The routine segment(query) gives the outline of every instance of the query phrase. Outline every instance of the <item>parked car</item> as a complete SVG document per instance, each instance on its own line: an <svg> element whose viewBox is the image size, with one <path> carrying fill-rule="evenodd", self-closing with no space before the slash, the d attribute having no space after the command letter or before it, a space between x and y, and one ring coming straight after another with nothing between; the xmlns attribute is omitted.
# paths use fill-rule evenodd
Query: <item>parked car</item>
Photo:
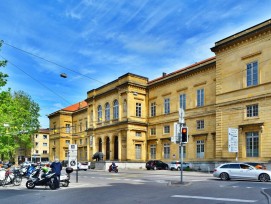
<svg viewBox="0 0 271 204"><path fill-rule="evenodd" d="M151 160L147 162L146 165L146 169L149 170L151 169L156 170L168 170L169 168L168 164L163 162L159 160Z"/></svg>
<svg viewBox="0 0 271 204"><path fill-rule="evenodd" d="M88 162L78 162L77 165L78 166L78 170L82 170L87 171L88 167Z"/></svg>
<svg viewBox="0 0 271 204"><path fill-rule="evenodd" d="M253 162L249 162L245 163L255 167L257 169L262 169L266 170L267 169L265 165L261 163Z"/></svg>
<svg viewBox="0 0 271 204"><path fill-rule="evenodd" d="M259 180L259 181L264 182L270 181L271 175L271 171L259 169L257 169L254 167L248 164L244 163L224 163L226 164L222 164L214 169L213 176L221 179L222 180L227 181L225 180L236 179Z"/></svg>
<svg viewBox="0 0 271 204"><path fill-rule="evenodd" d="M181 162L179 161L172 161L171 163L170 161L169 168L171 170L175 170L180 171L181 169ZM189 169L190 167L189 163L187 163L183 162L182 169L184 170L185 169Z"/></svg>

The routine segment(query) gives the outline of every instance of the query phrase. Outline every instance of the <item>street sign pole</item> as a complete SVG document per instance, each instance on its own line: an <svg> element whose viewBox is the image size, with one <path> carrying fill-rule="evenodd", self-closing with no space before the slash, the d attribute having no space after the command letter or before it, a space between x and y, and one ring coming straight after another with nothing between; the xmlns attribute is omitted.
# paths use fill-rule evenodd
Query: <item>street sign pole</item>
<svg viewBox="0 0 271 204"><path fill-rule="evenodd" d="M180 108L179 111L179 116L180 132L180 137L179 142L180 140L181 154L180 161L181 165L180 174L180 182L182 185L183 181L183 146L182 139L181 130L184 124L184 118L185 112L184 114L184 109Z"/></svg>

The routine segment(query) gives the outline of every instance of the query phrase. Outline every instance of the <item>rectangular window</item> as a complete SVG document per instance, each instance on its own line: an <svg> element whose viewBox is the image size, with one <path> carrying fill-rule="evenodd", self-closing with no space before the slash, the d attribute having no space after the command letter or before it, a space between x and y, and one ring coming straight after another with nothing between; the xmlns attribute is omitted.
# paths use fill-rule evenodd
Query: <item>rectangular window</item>
<svg viewBox="0 0 271 204"><path fill-rule="evenodd" d="M70 124L66 124L66 133L70 133Z"/></svg>
<svg viewBox="0 0 271 204"><path fill-rule="evenodd" d="M197 129L199 130L200 129L204 129L204 120L198 120L196 121L197 123Z"/></svg>
<svg viewBox="0 0 271 204"><path fill-rule="evenodd" d="M136 103L136 117L141 117L141 103Z"/></svg>
<svg viewBox="0 0 271 204"><path fill-rule="evenodd" d="M253 104L255 105L251 105L247 106L247 117L254 117L258 116L258 104Z"/></svg>
<svg viewBox="0 0 271 204"><path fill-rule="evenodd" d="M36 134L36 140L38 138L38 134Z"/></svg>
<svg viewBox="0 0 271 204"><path fill-rule="evenodd" d="M40 152L37 150L34 152L37 154Z"/></svg>
<svg viewBox="0 0 271 204"><path fill-rule="evenodd" d="M150 152L151 156L150 154L151 159L156 159L156 145L152 144L151 146L150 144Z"/></svg>
<svg viewBox="0 0 271 204"><path fill-rule="evenodd" d="M170 144L164 144L164 159L169 159L170 157Z"/></svg>
<svg viewBox="0 0 271 204"><path fill-rule="evenodd" d="M43 143L43 146L46 147L47 147L47 143Z"/></svg>
<svg viewBox="0 0 271 204"><path fill-rule="evenodd" d="M204 89L201 89L197 90L197 107L205 106L204 105Z"/></svg>
<svg viewBox="0 0 271 204"><path fill-rule="evenodd" d="M247 132L246 135L246 153L247 157L258 157L259 155L259 137L258 132Z"/></svg>
<svg viewBox="0 0 271 204"><path fill-rule="evenodd" d="M140 144L136 144L135 147L135 149L136 153L135 151L136 155L136 159L141 159L141 145Z"/></svg>
<svg viewBox="0 0 271 204"><path fill-rule="evenodd" d="M150 135L153 135L151 136L156 135L156 128L151 128Z"/></svg>
<svg viewBox="0 0 271 204"><path fill-rule="evenodd" d="M43 150L43 154L48 154L47 150Z"/></svg>
<svg viewBox="0 0 271 204"><path fill-rule="evenodd" d="M89 129L88 128L88 123L89 122L85 121L85 130Z"/></svg>
<svg viewBox="0 0 271 204"><path fill-rule="evenodd" d="M204 158L204 140L199 140L196 142L197 148L197 153L196 151L197 155L197 158Z"/></svg>
<svg viewBox="0 0 271 204"><path fill-rule="evenodd" d="M165 126L164 127L164 134L166 134L170 133L170 127L171 126L167 125Z"/></svg>
<svg viewBox="0 0 271 204"><path fill-rule="evenodd" d="M141 132L136 132L136 136L139 137L141 137Z"/></svg>
<svg viewBox="0 0 271 204"><path fill-rule="evenodd" d="M164 114L169 114L170 112L170 100L171 99L167 98L165 99L164 100Z"/></svg>
<svg viewBox="0 0 271 204"><path fill-rule="evenodd" d="M181 107L184 111L186 108L186 94L181 94L180 97L180 109Z"/></svg>
<svg viewBox="0 0 271 204"><path fill-rule="evenodd" d="M250 87L248 86L253 86L258 85L258 62L254 62L247 64L247 86Z"/></svg>
<svg viewBox="0 0 271 204"><path fill-rule="evenodd" d="M47 135L43 135L43 139L47 139Z"/></svg>
<svg viewBox="0 0 271 204"><path fill-rule="evenodd" d="M82 131L82 122L80 122L80 126L79 127L81 133Z"/></svg>
<svg viewBox="0 0 271 204"><path fill-rule="evenodd" d="M70 140L66 140L65 142L67 146L68 145L70 144Z"/></svg>
<svg viewBox="0 0 271 204"><path fill-rule="evenodd" d="M38 142L36 142L36 148L38 146Z"/></svg>
<svg viewBox="0 0 271 204"><path fill-rule="evenodd" d="M79 141L81 146L83 143L81 138Z"/></svg>
<svg viewBox="0 0 271 204"><path fill-rule="evenodd" d="M186 158L186 146L183 146L183 158ZM181 146L179 146L179 158L181 158Z"/></svg>
<svg viewBox="0 0 271 204"><path fill-rule="evenodd" d="M157 116L156 115L156 102L152 102L154 103L151 103L151 117Z"/></svg>

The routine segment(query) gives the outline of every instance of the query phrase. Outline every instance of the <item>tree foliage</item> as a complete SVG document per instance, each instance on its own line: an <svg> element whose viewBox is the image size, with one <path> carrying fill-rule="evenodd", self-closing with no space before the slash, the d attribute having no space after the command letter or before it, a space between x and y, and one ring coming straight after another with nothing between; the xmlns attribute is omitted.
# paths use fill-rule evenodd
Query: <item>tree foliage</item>
<svg viewBox="0 0 271 204"><path fill-rule="evenodd" d="M12 93L10 88L5 91L1 89L7 84L8 75L4 73L0 72L0 135L0 150L1 160L6 159L13 160L17 149L20 147L31 147L31 136L38 130L40 125L38 120L39 114L40 109L38 104L34 102L28 94L22 91L17 91ZM0 67L5 67L8 61L0 61ZM0 46L1 48L1 41Z"/></svg>

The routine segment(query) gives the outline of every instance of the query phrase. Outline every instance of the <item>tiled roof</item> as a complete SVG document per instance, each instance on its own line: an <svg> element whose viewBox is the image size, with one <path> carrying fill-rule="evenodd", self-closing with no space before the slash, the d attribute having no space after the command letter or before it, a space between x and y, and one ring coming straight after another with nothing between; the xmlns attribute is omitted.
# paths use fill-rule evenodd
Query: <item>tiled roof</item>
<svg viewBox="0 0 271 204"><path fill-rule="evenodd" d="M86 101L82 101L77 103L62 109L60 110L69 111L76 111L86 107L87 106L87 102Z"/></svg>

